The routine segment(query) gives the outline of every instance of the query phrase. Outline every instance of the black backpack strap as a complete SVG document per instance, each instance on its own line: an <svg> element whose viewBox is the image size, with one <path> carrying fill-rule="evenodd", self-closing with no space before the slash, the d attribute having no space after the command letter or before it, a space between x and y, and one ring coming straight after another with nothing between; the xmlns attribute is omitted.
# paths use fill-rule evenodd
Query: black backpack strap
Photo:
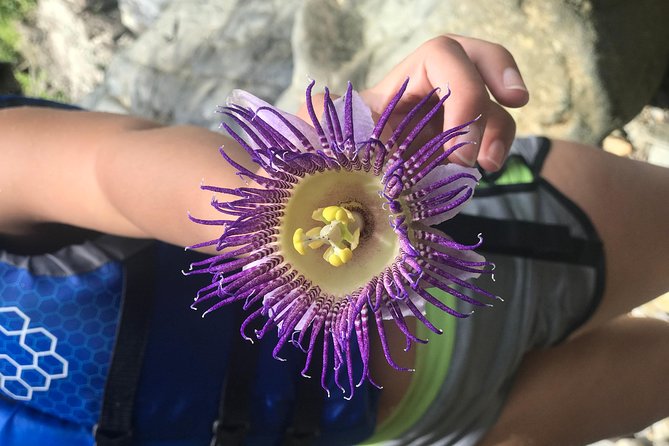
<svg viewBox="0 0 669 446"><path fill-rule="evenodd" d="M316 444L321 432L320 429L322 412L325 395L325 391L320 387L320 380L315 377L309 378L301 378L298 382L296 391L297 393L291 424L287 429L284 438L283 446L310 446Z"/></svg>
<svg viewBox="0 0 669 446"><path fill-rule="evenodd" d="M148 336L153 298L153 290L155 246L151 245L127 259L125 263L125 278L123 290L120 316L112 358L107 378L100 418L93 431L96 446L131 446L133 432L132 423L135 398L143 363L143 358Z"/></svg>
<svg viewBox="0 0 669 446"><path fill-rule="evenodd" d="M259 351L258 345L252 343L239 336L233 336L233 342L227 374L222 386L218 418L213 425L213 435L210 446L235 446L242 445L247 434L250 429L250 423L251 403L253 386L256 375ZM240 325L248 315L238 307L238 321Z"/></svg>
<svg viewBox="0 0 669 446"><path fill-rule="evenodd" d="M519 256L529 258L564 262L573 264L588 265L597 265L601 258L602 243L594 239L583 239L572 236L565 225L515 220L507 220L462 214L458 214L453 218L439 224L435 227L462 243L470 243L476 240L479 233L484 233L485 241L479 250L483 252Z"/></svg>
<svg viewBox="0 0 669 446"><path fill-rule="evenodd" d="M282 446L308 446L315 445L321 433L321 420L326 392L321 386L319 377L320 375L319 361L314 361L311 365L314 370L311 378L298 377L296 384L296 395L291 422L285 433ZM323 333L320 333L315 343L313 357L321 359L323 350Z"/></svg>
<svg viewBox="0 0 669 446"><path fill-rule="evenodd" d="M219 418L213 424L213 437L209 446L242 446L250 429L250 414L253 388L260 351L259 345L252 344L239 336L235 336L227 377L223 383L219 409ZM300 377L296 384L296 395L291 422L284 435L282 446L309 446L314 444L320 434L321 416L325 392L320 386L320 380L315 378L308 379ZM240 324L248 316L239 308L238 316ZM321 349L314 352L314 357L320 357ZM322 345L322 341L315 344Z"/></svg>

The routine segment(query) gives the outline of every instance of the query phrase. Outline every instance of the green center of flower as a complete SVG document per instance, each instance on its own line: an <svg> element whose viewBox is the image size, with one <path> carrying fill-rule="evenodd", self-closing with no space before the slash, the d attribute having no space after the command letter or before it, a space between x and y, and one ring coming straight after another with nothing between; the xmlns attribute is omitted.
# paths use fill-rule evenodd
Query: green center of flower
<svg viewBox="0 0 669 446"><path fill-rule="evenodd" d="M325 293L340 297L354 292L392 263L399 253L399 241L389 222L390 215L383 198L378 194L383 188L379 177L366 172L341 170L318 173L306 177L294 186L293 192L285 207L279 234L279 241L281 253L286 262Z"/></svg>
<svg viewBox="0 0 669 446"><path fill-rule="evenodd" d="M324 208L317 208L312 214L312 218L325 224L324 226L316 226L306 232L301 228L297 228L293 235L293 247L302 255L306 254L305 248L318 249L325 245L329 245L323 255L323 259L333 266L338 267L348 262L353 256L353 252L359 244L362 222L361 216L355 216L353 212L341 206L328 206Z"/></svg>

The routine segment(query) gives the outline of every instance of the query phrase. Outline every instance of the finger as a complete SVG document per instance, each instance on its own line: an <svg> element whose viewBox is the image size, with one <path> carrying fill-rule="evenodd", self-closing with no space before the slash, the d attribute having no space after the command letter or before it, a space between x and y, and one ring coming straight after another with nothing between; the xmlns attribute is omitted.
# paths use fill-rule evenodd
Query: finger
<svg viewBox="0 0 669 446"><path fill-rule="evenodd" d="M481 167L487 171L492 172L499 170L504 163L508 155L509 150L515 136L515 131L516 127L515 122L509 113L502 107L495 103L491 102L489 108L484 112L488 118L487 125L483 137L480 150L478 154L478 162Z"/></svg>
<svg viewBox="0 0 669 446"><path fill-rule="evenodd" d="M456 35L448 35L448 37L458 42L475 65L484 82L497 101L504 106L516 108L525 105L529 100L529 93L523 80L519 69L511 53L503 46L483 40Z"/></svg>
<svg viewBox="0 0 669 446"><path fill-rule="evenodd" d="M450 160L462 165L473 166L477 159L481 141L486 125L487 117L484 113L491 102L484 81L477 68L472 62L459 41L443 36L431 40L424 45L426 53L423 66L425 80L422 82L434 87L441 87L440 96L451 94L444 106L444 116L443 131L447 130L469 122L466 135L461 135L452 142L451 147L457 144L467 143L451 155Z"/></svg>
<svg viewBox="0 0 669 446"><path fill-rule="evenodd" d="M305 102L302 102L299 109L296 113L296 115L304 121L308 123L310 122L310 118L308 112L307 107ZM313 101L317 104L321 104L322 102L322 94L317 94L319 95L314 95L312 96L312 100L317 99L315 98L321 99ZM320 107L320 111L322 112L322 107Z"/></svg>
<svg viewBox="0 0 669 446"><path fill-rule="evenodd" d="M381 112L400 88L407 78L411 78L401 102L396 109L402 110L403 103L409 103L416 102L421 99L435 88L440 88L439 97L448 93L448 86L451 85L452 78L469 79L476 85L476 90L482 93L484 89L483 81L476 68L460 44L456 41L441 35L423 44L393 68L377 84L361 93L372 109L377 112Z"/></svg>
<svg viewBox="0 0 669 446"><path fill-rule="evenodd" d="M515 133L515 122L501 107L489 100L486 95L487 102L473 91L463 98L462 105L456 102L447 105L457 107L455 117L446 115L444 127L451 127L458 124L458 112L466 111L462 118L466 118L467 105L481 107L480 112L482 116L475 124L471 125L469 134L460 137L453 142L457 144L469 141L471 143L456 151L451 157L452 161L471 166L477 161L485 170L494 171L499 170L507 155ZM454 41L458 42L470 61L473 62L484 84L500 103L509 106L523 106L529 99L529 94L520 76L517 66L510 53L502 46L476 39L467 38L460 36L452 36ZM477 88L474 83L473 88ZM476 145L477 140L480 144Z"/></svg>

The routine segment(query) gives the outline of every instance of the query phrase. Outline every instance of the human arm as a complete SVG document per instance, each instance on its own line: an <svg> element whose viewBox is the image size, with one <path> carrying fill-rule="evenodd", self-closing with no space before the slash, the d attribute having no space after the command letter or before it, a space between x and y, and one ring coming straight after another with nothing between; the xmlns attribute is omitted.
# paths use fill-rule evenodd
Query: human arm
<svg viewBox="0 0 669 446"><path fill-rule="evenodd" d="M209 204L210 192L199 191L199 184L203 181L222 186L238 187L243 184L229 165L222 160L217 148L223 144L240 160L246 159L237 153L241 149L224 135L200 128L189 126L164 127L144 119L110 114L35 108L0 109L0 158L7 161L0 164L0 234L15 236L28 236L40 230L42 223L59 223L122 236L155 238L183 246L218 237L220 228L194 224L188 219L187 211L200 218L220 218Z"/></svg>

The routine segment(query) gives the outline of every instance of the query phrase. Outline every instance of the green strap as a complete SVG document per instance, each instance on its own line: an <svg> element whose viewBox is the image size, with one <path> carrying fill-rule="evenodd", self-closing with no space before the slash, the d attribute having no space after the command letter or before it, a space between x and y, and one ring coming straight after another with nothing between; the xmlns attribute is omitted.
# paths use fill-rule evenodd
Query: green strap
<svg viewBox="0 0 669 446"><path fill-rule="evenodd" d="M527 184L535 181L534 175L531 169L522 158L515 156L511 156L507 161L501 174L492 184L482 180L477 187L483 189L493 185L500 186L518 184Z"/></svg>
<svg viewBox="0 0 669 446"><path fill-rule="evenodd" d="M422 417L436 397L447 375L452 355L455 337L455 331L456 319L433 306L428 304L426 310L426 315L433 324L445 332L441 335L437 335L429 330L422 324L418 323L417 336L424 339L429 339L429 345L417 347L415 371L410 385L405 395L393 413L377 427L374 435L360 445L371 446L396 438L406 431ZM450 307L454 307L456 299L451 295L436 288L426 290L431 294Z"/></svg>

